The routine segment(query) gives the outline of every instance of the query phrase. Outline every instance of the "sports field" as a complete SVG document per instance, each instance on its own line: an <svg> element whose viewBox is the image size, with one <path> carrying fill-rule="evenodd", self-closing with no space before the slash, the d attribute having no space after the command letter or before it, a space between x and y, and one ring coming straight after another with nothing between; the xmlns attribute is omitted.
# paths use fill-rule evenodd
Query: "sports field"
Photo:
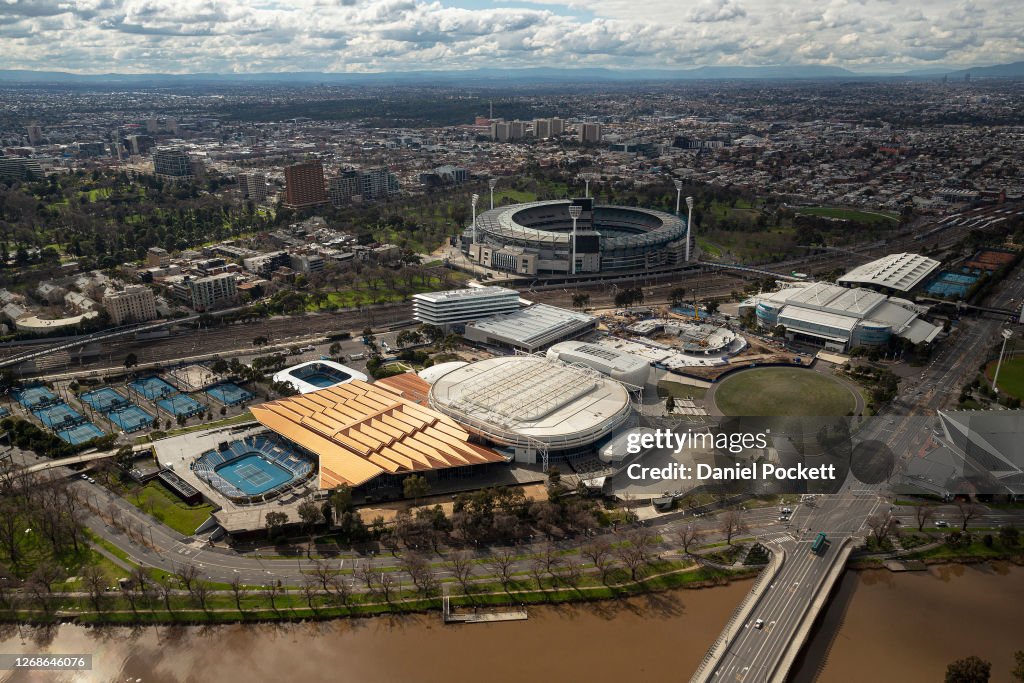
<svg viewBox="0 0 1024 683"><path fill-rule="evenodd" d="M836 207L801 207L796 211L801 214L855 221L870 224L876 223L897 224L899 219L897 214L883 211L869 211Z"/></svg>
<svg viewBox="0 0 1024 683"><path fill-rule="evenodd" d="M1010 359L1005 358L999 372L998 387L1000 394L1008 394L1016 398L1024 400L1024 355ZM992 361L986 367L985 373L990 382L994 376L996 361Z"/></svg>
<svg viewBox="0 0 1024 683"><path fill-rule="evenodd" d="M842 416L854 411L856 404L855 398L851 391L838 381L811 370L782 367L768 367L745 370L728 377L720 382L714 394L715 404L722 413L732 416Z"/></svg>

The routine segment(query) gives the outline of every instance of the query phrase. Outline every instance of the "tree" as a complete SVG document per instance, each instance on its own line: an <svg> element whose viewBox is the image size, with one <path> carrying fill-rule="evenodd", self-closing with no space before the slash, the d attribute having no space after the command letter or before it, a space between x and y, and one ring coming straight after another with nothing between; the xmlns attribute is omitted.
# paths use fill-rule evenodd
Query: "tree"
<svg viewBox="0 0 1024 683"><path fill-rule="evenodd" d="M580 309L584 309L589 305L590 299L590 294L578 292L573 295L572 300L572 304L574 308Z"/></svg>
<svg viewBox="0 0 1024 683"><path fill-rule="evenodd" d="M683 287L675 287L670 290L669 295L670 302L672 307L680 307L684 302L684 298L687 290Z"/></svg>
<svg viewBox="0 0 1024 683"><path fill-rule="evenodd" d="M246 587L242 584L240 576L236 574L232 579L230 583L230 588L234 596L236 607L240 613L245 613L241 605L241 600L245 595L247 591Z"/></svg>
<svg viewBox="0 0 1024 683"><path fill-rule="evenodd" d="M1015 666L1011 673L1012 676L1015 680L1024 682L1024 650L1019 650L1014 653L1015 661Z"/></svg>
<svg viewBox="0 0 1024 683"><path fill-rule="evenodd" d="M895 517L888 510L883 513L877 513L872 515L867 518L866 523L871 531L876 541L880 545L889 537L893 530L895 523Z"/></svg>
<svg viewBox="0 0 1024 683"><path fill-rule="evenodd" d="M279 587L273 580L269 584L262 586L262 592L267 597L270 602L272 609L277 613L276 598L280 591Z"/></svg>
<svg viewBox="0 0 1024 683"><path fill-rule="evenodd" d="M611 558L612 548L611 542L603 536L599 536L586 543L581 549L581 554L592 562L593 566L600 572L602 583L604 583L607 575L612 566Z"/></svg>
<svg viewBox="0 0 1024 683"><path fill-rule="evenodd" d="M747 531L747 527L740 514L734 510L730 510L723 514L719 521L719 529L723 535L727 537L727 544L731 546L732 539L738 534Z"/></svg>
<svg viewBox="0 0 1024 683"><path fill-rule="evenodd" d="M335 357L339 355L341 351L341 344L337 342L333 342L330 346L328 350L330 355Z"/></svg>
<svg viewBox="0 0 1024 683"><path fill-rule="evenodd" d="M666 400L666 413L673 413L675 409L675 399L673 395L669 395Z"/></svg>
<svg viewBox="0 0 1024 683"><path fill-rule="evenodd" d="M105 601L105 592L110 580L103 569L97 565L86 565L82 570L81 578L88 592L90 602L97 613L103 612Z"/></svg>
<svg viewBox="0 0 1024 683"><path fill-rule="evenodd" d="M410 498L414 499L414 507L418 505L418 499L428 493L430 487L426 478L421 475L410 475L403 480L403 493L405 498Z"/></svg>
<svg viewBox="0 0 1024 683"><path fill-rule="evenodd" d="M982 511L981 507L969 501L957 499L955 504L961 517L962 525L961 530L966 533L968 522Z"/></svg>
<svg viewBox="0 0 1024 683"><path fill-rule="evenodd" d="M918 525L918 530L919 532L923 531L923 527L935 517L935 510L932 506L926 505L917 505L915 508L915 519Z"/></svg>
<svg viewBox="0 0 1024 683"><path fill-rule="evenodd" d="M301 588L306 599L307 604L310 610L316 613L317 609L314 604L315 599L317 595L319 582L317 577L308 574L303 576L302 581Z"/></svg>
<svg viewBox="0 0 1024 683"><path fill-rule="evenodd" d="M189 593L192 593L194 584L198 578L199 571L195 565L189 562L175 567L175 572L179 577L181 583Z"/></svg>
<svg viewBox="0 0 1024 683"><path fill-rule="evenodd" d="M312 537L313 531L316 525L323 521L322 508L313 501L308 500L302 502L297 509L302 524L305 531L310 538L310 547L312 544Z"/></svg>
<svg viewBox="0 0 1024 683"><path fill-rule="evenodd" d="M138 360L136 353L130 353L125 356L124 362L125 369L129 369L138 365Z"/></svg>
<svg viewBox="0 0 1024 683"><path fill-rule="evenodd" d="M687 524L674 529L674 535L682 547L684 554L690 555L690 548L701 540L703 533L699 528L692 524Z"/></svg>
<svg viewBox="0 0 1024 683"><path fill-rule="evenodd" d="M468 596L470 593L471 579L474 569L474 565L471 555L464 551L459 551L454 553L448 558L444 564L445 568L454 576L461 586L464 594Z"/></svg>
<svg viewBox="0 0 1024 683"><path fill-rule="evenodd" d="M1014 525L1008 525L1003 527L999 531L999 536L1002 544L1007 547L1015 547L1019 541L1019 531Z"/></svg>
<svg viewBox="0 0 1024 683"><path fill-rule="evenodd" d="M990 676L991 664L974 655L954 661L948 665L944 681L948 683L988 683Z"/></svg>
<svg viewBox="0 0 1024 683"><path fill-rule="evenodd" d="M288 517L286 513L277 511L272 511L265 514L265 524L268 534L271 539L277 538L284 526L288 522Z"/></svg>
<svg viewBox="0 0 1024 683"><path fill-rule="evenodd" d="M493 569L498 576L504 590L507 592L512 579L512 569L515 562L515 554L511 549L505 548L493 553L487 560L487 565Z"/></svg>
<svg viewBox="0 0 1024 683"><path fill-rule="evenodd" d="M205 612L207 609L208 599L211 587L205 580L196 579L193 584L190 592L193 600Z"/></svg>
<svg viewBox="0 0 1024 683"><path fill-rule="evenodd" d="M256 336L252 341L252 345L258 347L267 345L269 343L269 339L265 336Z"/></svg>

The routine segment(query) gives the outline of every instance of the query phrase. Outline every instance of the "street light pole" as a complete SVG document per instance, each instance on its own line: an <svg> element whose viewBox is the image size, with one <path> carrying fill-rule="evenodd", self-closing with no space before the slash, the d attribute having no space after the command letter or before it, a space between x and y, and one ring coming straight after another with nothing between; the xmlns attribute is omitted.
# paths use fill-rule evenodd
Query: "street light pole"
<svg viewBox="0 0 1024 683"><path fill-rule="evenodd" d="M695 239L693 233L693 214L694 198L691 196L687 196L686 201L688 209L687 234L685 260L689 263L691 254L691 240Z"/></svg>
<svg viewBox="0 0 1024 683"><path fill-rule="evenodd" d="M576 231L577 221L580 216L582 211L582 206L575 204L571 204L569 207L569 213L573 224L571 237L572 241L571 267L570 271L574 276L576 273Z"/></svg>
<svg viewBox="0 0 1024 683"><path fill-rule="evenodd" d="M493 210L494 208L494 190L496 186L497 182L497 178L490 178L488 182L490 193L490 209Z"/></svg>
<svg viewBox="0 0 1024 683"><path fill-rule="evenodd" d="M1005 329L1001 332L1003 340L999 357L993 379L993 391L998 395L998 388L997 386L998 378L1005 351L1007 341L1012 337L1012 333L1009 329Z"/></svg>
<svg viewBox="0 0 1024 683"><path fill-rule="evenodd" d="M477 203L479 199L479 195L475 193L471 197L472 215L472 243L476 244L477 240L476 229L476 209Z"/></svg>

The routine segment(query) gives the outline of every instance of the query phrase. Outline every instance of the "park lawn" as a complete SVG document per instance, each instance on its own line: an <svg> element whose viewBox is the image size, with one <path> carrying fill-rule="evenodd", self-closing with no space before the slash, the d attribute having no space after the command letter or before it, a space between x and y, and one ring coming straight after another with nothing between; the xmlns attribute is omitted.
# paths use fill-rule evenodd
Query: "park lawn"
<svg viewBox="0 0 1024 683"><path fill-rule="evenodd" d="M311 301L307 304L306 311L315 312L325 309L348 308L365 305L403 301L417 293L435 291L443 286L440 278L431 276L425 284L419 281L410 286L406 286L401 290L387 287L382 280L376 279L377 289L361 288L327 293L324 303L318 306L315 302ZM449 277L451 282L456 283L463 280L469 279L470 275L459 272L452 272Z"/></svg>
<svg viewBox="0 0 1024 683"><path fill-rule="evenodd" d="M707 388L688 385L670 381L662 381L658 383L657 391L659 397L666 397L670 395L678 399L684 399L691 398L695 400L702 400L707 392Z"/></svg>
<svg viewBox="0 0 1024 683"><path fill-rule="evenodd" d="M698 246L703 253L714 258L722 258L723 253L719 247L706 239L698 236L696 239Z"/></svg>
<svg viewBox="0 0 1024 683"><path fill-rule="evenodd" d="M836 380L807 369L779 367L768 367L741 371L722 380L715 394L716 405L725 415L742 416L842 416L851 413L855 407L855 400L849 389Z"/></svg>
<svg viewBox="0 0 1024 683"><path fill-rule="evenodd" d="M537 200L537 195L533 192L510 189L496 189L494 197L495 206L500 206L507 198L512 203L517 203L532 202Z"/></svg>
<svg viewBox="0 0 1024 683"><path fill-rule="evenodd" d="M895 213L883 211L868 211L835 207L807 207L797 210L801 214L855 221L869 224L890 222L897 223L899 218Z"/></svg>
<svg viewBox="0 0 1024 683"><path fill-rule="evenodd" d="M185 535L192 535L199 526L208 519L214 509L211 505L205 504L190 506L179 500L157 483L151 481L136 491L127 495L126 499L134 505L176 531Z"/></svg>
<svg viewBox="0 0 1024 683"><path fill-rule="evenodd" d="M998 389L1002 392L1020 399L1024 399L1024 356L1004 360L1000 369ZM994 375L997 361L992 361L985 367L985 375L991 384Z"/></svg>

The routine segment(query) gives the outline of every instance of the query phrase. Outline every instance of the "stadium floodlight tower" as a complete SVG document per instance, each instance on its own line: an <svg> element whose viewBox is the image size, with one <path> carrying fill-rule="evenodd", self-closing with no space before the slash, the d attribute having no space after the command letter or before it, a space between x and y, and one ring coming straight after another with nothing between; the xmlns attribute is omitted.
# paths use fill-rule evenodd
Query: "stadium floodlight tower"
<svg viewBox="0 0 1024 683"><path fill-rule="evenodd" d="M477 243L476 227L476 209L479 198L478 194L474 193L471 198L472 216L472 243L475 244Z"/></svg>
<svg viewBox="0 0 1024 683"><path fill-rule="evenodd" d="M498 181L497 178L489 178L488 182L490 193L490 209L493 210L494 208L494 191Z"/></svg>
<svg viewBox="0 0 1024 683"><path fill-rule="evenodd" d="M677 218L680 213L680 203L681 197L682 181L676 178L673 182L675 187L677 191L677 196L676 207L675 211Z"/></svg>
<svg viewBox="0 0 1024 683"><path fill-rule="evenodd" d="M589 173L581 173L578 177L584 180L585 184L585 198L589 198L589 183L593 178L593 174Z"/></svg>
<svg viewBox="0 0 1024 683"><path fill-rule="evenodd" d="M576 231L577 221L580 216L582 211L582 206L575 204L571 204L568 208L573 225L572 230L572 235L571 274L576 275Z"/></svg>
<svg viewBox="0 0 1024 683"><path fill-rule="evenodd" d="M689 262L691 254L690 249L691 240L694 239L692 226L694 199L691 195L686 198L686 203L688 208L687 235L685 257L686 262Z"/></svg>
<svg viewBox="0 0 1024 683"><path fill-rule="evenodd" d="M1012 331L1008 329L1003 329L1001 333L1003 338L1001 349L995 372L993 378L992 386L995 393L998 394L998 389L997 385L999 373L1005 352L1007 341L1012 338Z"/></svg>

